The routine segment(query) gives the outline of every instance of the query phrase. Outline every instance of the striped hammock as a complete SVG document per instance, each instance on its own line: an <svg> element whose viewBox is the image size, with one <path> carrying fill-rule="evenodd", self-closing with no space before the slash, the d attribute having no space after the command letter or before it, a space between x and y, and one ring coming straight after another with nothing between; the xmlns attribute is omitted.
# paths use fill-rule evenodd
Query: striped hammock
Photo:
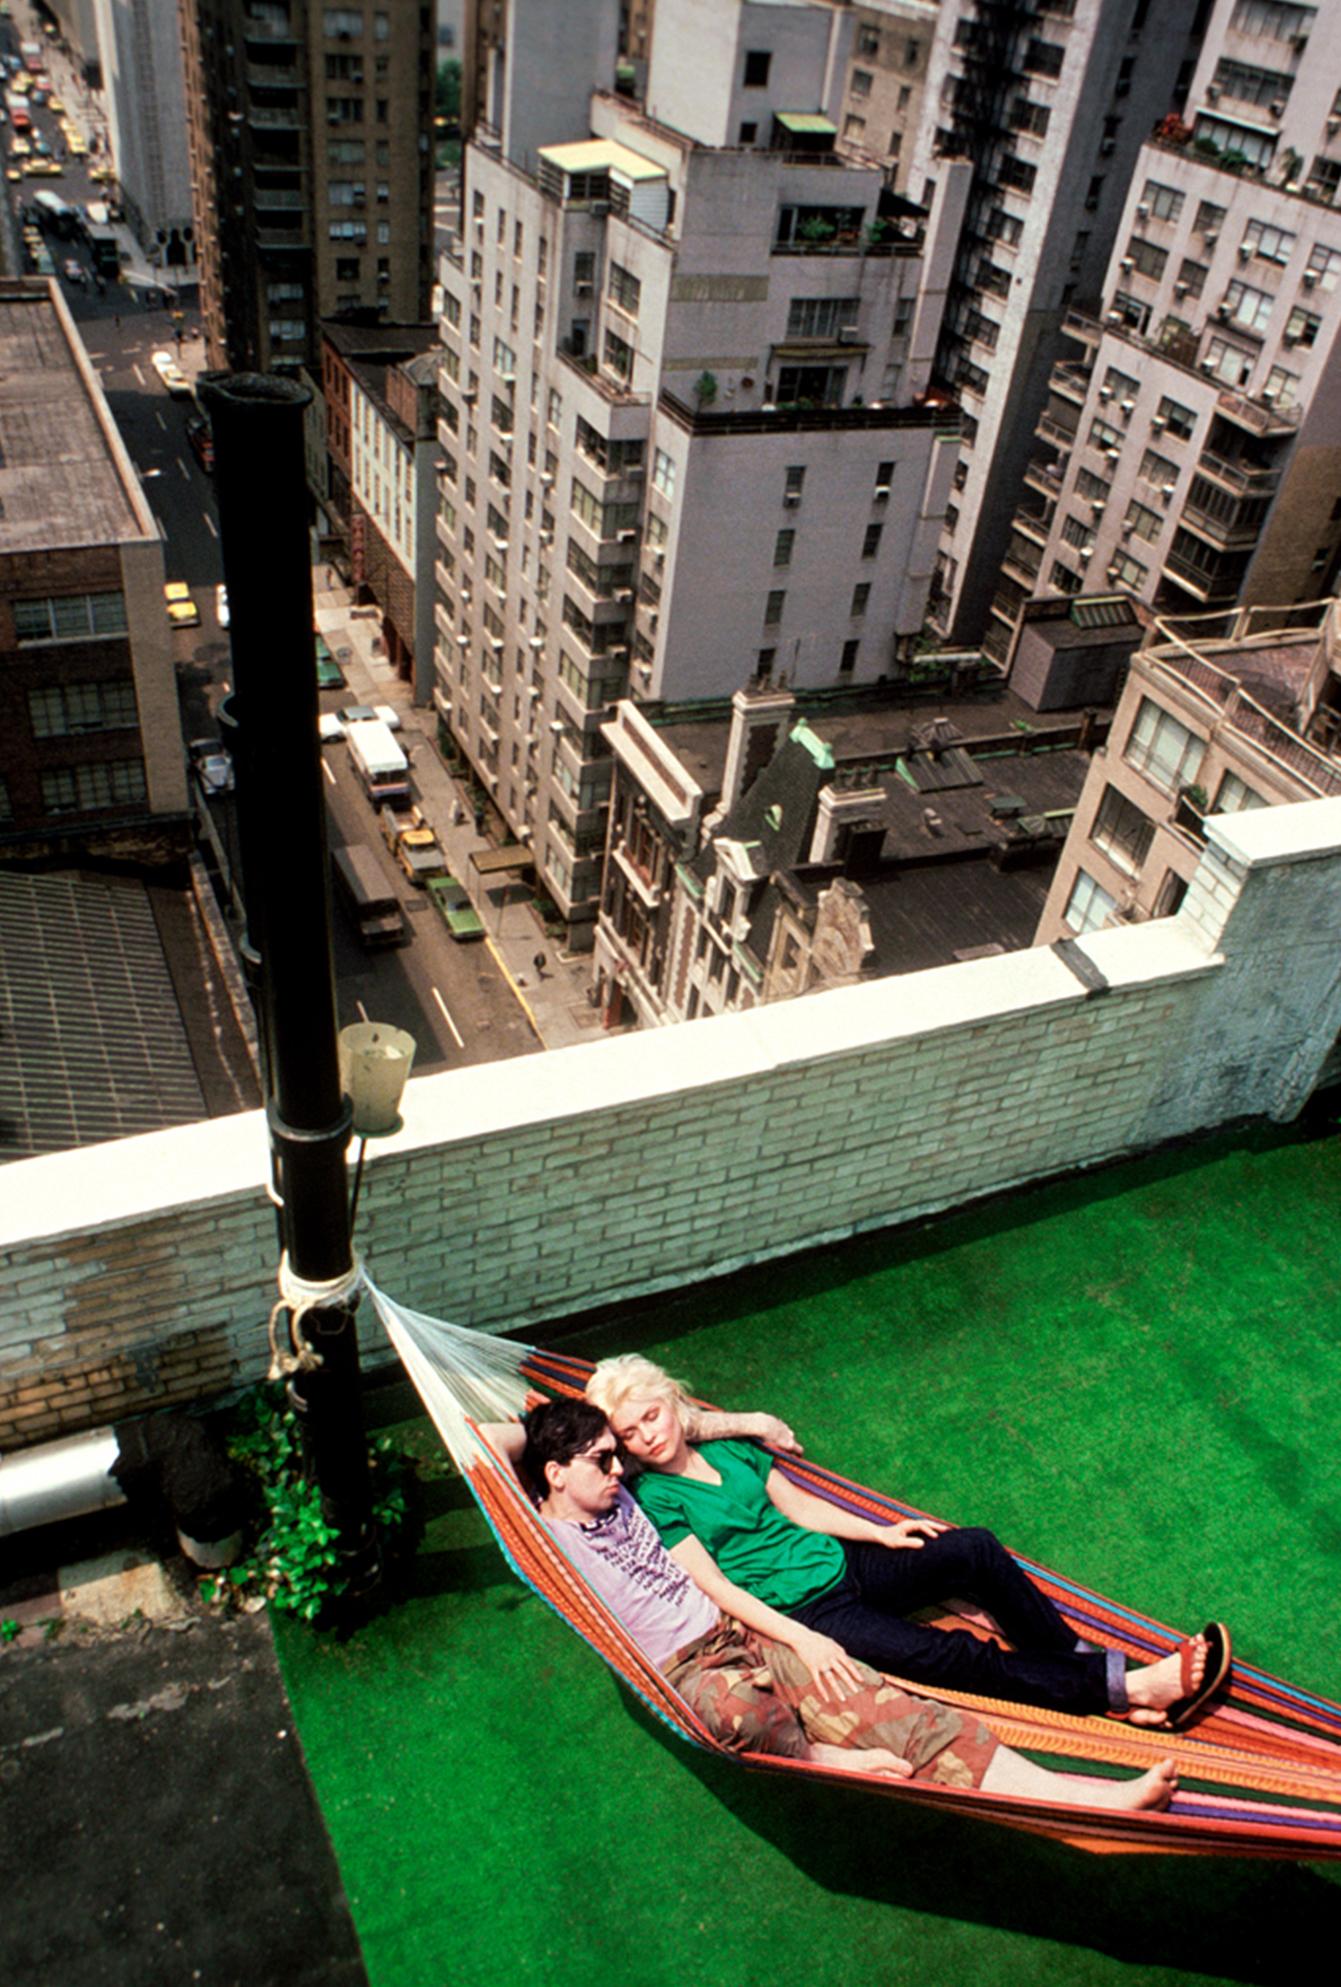
<svg viewBox="0 0 1341 1987"><path fill-rule="evenodd" d="M742 1762L753 1769L825 1779L853 1780L898 1799L962 1812L1096 1852L1195 1853L1313 1861L1341 1858L1341 1707L1236 1660L1229 1690L1188 1732L1141 1728L1105 1717L1080 1717L943 1690L937 1696L981 1718L1005 1744L1050 1764L1074 1760L1077 1772L1110 1766L1144 1771L1160 1758L1174 1758L1180 1789L1166 1812L1114 1812L835 1770L772 1755L746 1754ZM618 1621L560 1551L511 1471L480 1433L480 1424L510 1419L540 1396L580 1395L592 1368L588 1362L473 1332L408 1310L369 1284L374 1308L513 1570L601 1655L648 1707L684 1739L712 1752L726 1752L641 1653ZM1079 1636L1144 1662L1177 1648L1178 1633L1017 1555L1017 1562L1056 1604ZM930 1515L801 1459L778 1455L776 1465L805 1489L843 1508L881 1521Z"/></svg>

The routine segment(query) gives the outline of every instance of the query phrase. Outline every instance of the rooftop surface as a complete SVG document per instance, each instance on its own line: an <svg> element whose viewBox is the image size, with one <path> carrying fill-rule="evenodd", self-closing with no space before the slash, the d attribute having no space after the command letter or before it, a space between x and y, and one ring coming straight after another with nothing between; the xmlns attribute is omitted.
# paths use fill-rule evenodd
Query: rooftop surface
<svg viewBox="0 0 1341 1987"><path fill-rule="evenodd" d="M42 288L10 286L0 294L0 553L19 553L55 547L97 545L146 536L111 441L111 423L100 390L78 365L67 319Z"/></svg>
<svg viewBox="0 0 1341 1987"><path fill-rule="evenodd" d="M769 1981L771 1987L849 1987L854 1978L1034 1987L1040 1978L1094 1987L1297 1978L1296 1955L1335 1931L1341 1872L1139 1856L1098 1859L967 1821L901 1811L897 1799L761 1780L682 1745L624 1695L598 1658L512 1576L462 1488L451 1482L427 1531L410 1599L342 1645L281 1625L279 1648L308 1768L334 1846L372 1987L434 1981L477 1987L631 1971L642 1987ZM1192 1629L1214 1614L1231 1622L1240 1653L1302 1686L1338 1694L1334 1600L1341 1561L1334 1403L1341 1380L1341 1266L1335 1246L1341 1155L1335 1137L1264 1131L1197 1145L676 1293L564 1339L573 1352L646 1349L719 1403L772 1408L792 1421L815 1458L957 1521L991 1524L1011 1545L1160 1618ZM409 1438L432 1451L432 1429L415 1419Z"/></svg>

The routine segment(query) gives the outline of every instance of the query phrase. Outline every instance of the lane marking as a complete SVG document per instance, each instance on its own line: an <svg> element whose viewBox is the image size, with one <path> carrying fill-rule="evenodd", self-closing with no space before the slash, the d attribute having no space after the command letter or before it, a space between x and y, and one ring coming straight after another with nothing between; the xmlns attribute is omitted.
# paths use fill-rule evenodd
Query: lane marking
<svg viewBox="0 0 1341 1987"><path fill-rule="evenodd" d="M202 512L204 522L211 535L217 539L219 534L216 526L212 518L208 512Z"/></svg>
<svg viewBox="0 0 1341 1987"><path fill-rule="evenodd" d="M367 1011L362 1002L356 999L355 1004L361 1019L366 1024L369 1018Z"/></svg>
<svg viewBox="0 0 1341 1987"><path fill-rule="evenodd" d="M431 989L432 994L443 1017L449 1028L458 1048L464 1049L464 1040L453 1019L438 988L435 984Z"/></svg>
<svg viewBox="0 0 1341 1987"><path fill-rule="evenodd" d="M336 778L332 771L329 763L323 758L320 762L326 779L333 787L337 785Z"/></svg>
<svg viewBox="0 0 1341 1987"><path fill-rule="evenodd" d="M157 422L161 429L165 432L167 431L167 425L162 411L155 409L155 417Z"/></svg>
<svg viewBox="0 0 1341 1987"><path fill-rule="evenodd" d="M491 936L486 932L483 942L503 976L541 1046L546 1046L542 1032L534 1012Z"/></svg>
<svg viewBox="0 0 1341 1987"><path fill-rule="evenodd" d="M183 476L184 480L190 483L190 473L185 463L182 458L176 457L176 465Z"/></svg>
<svg viewBox="0 0 1341 1987"><path fill-rule="evenodd" d="M143 373L138 363L132 363L131 369L140 387L144 388L146 383Z"/></svg>

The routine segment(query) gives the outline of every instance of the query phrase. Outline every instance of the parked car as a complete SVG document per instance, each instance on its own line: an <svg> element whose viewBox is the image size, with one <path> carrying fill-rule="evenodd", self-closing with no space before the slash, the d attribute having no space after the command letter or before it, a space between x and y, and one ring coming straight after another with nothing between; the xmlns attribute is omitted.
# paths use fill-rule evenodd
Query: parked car
<svg viewBox="0 0 1341 1987"><path fill-rule="evenodd" d="M343 672L333 658L329 646L319 632L315 637L316 671L319 690L340 689L346 687L346 679Z"/></svg>
<svg viewBox="0 0 1341 1987"><path fill-rule="evenodd" d="M190 398L193 390L190 381L171 353L164 349L151 354L150 362L170 396Z"/></svg>
<svg viewBox="0 0 1341 1987"><path fill-rule="evenodd" d="M483 938L485 929L464 888L455 878L448 874L430 879L426 886L429 896L442 917L451 938L459 943Z"/></svg>
<svg viewBox="0 0 1341 1987"><path fill-rule="evenodd" d="M189 742L187 750L190 763L205 790L212 793L232 792L235 782L231 757L217 738L199 738Z"/></svg>
<svg viewBox="0 0 1341 1987"><path fill-rule="evenodd" d="M188 585L183 582L169 582L164 585L164 596L168 617L174 626L193 627L200 625L200 616L198 607L191 595Z"/></svg>
<svg viewBox="0 0 1341 1987"><path fill-rule="evenodd" d="M216 617L220 628L226 630L229 626L230 619L227 590L225 584L221 582L216 585L215 594Z"/></svg>
<svg viewBox="0 0 1341 1987"><path fill-rule="evenodd" d="M77 258L68 257L63 260L62 269L65 279L79 287L86 287L88 278L84 266Z"/></svg>
<svg viewBox="0 0 1341 1987"><path fill-rule="evenodd" d="M187 418L185 429L188 443L204 471L211 474L214 466L214 448L210 423L204 415L195 415Z"/></svg>
<svg viewBox="0 0 1341 1987"><path fill-rule="evenodd" d="M342 725L347 726L354 723L375 720L381 721L393 732L401 729L401 718L394 708L386 704L360 705L341 707L337 713Z"/></svg>

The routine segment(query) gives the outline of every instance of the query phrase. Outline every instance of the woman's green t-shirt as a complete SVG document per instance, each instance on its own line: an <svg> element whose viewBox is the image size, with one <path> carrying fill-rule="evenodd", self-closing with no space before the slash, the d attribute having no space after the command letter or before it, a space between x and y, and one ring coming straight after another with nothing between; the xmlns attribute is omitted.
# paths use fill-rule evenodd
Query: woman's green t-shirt
<svg viewBox="0 0 1341 1987"><path fill-rule="evenodd" d="M719 1486L684 1476L642 1471L630 1486L669 1550L690 1534L696 1537L730 1581L782 1612L791 1611L835 1586L846 1576L846 1560L840 1540L801 1527L778 1511L767 1495L766 1484L774 1465L768 1453L739 1441L708 1441L698 1451L722 1479Z"/></svg>

